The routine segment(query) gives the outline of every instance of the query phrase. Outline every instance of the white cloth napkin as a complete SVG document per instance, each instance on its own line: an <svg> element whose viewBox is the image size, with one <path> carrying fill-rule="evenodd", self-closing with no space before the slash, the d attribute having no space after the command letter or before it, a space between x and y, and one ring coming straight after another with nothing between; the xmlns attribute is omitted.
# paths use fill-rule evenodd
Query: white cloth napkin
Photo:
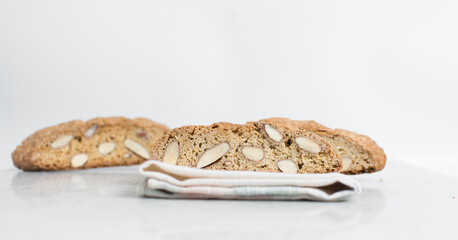
<svg viewBox="0 0 458 240"><path fill-rule="evenodd" d="M339 173L317 174L291 174L267 172L239 171L215 170L206 170L167 164L155 160L151 160L144 163L140 166L140 173L147 178L138 186L138 193L142 196L160 198L210 199L241 199L264 200L302 200L329 201L341 201L346 200L359 193L361 189L358 183L350 177Z"/></svg>

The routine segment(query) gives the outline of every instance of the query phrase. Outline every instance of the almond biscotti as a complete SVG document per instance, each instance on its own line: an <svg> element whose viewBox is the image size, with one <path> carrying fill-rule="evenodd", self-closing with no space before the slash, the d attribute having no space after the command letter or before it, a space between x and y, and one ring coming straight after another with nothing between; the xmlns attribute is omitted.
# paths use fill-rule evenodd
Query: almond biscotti
<svg viewBox="0 0 458 240"><path fill-rule="evenodd" d="M162 137L157 143L151 155L152 159L160 160L166 163L198 168L211 169L263 171L294 173L320 173L337 172L342 168L342 161L340 156L334 152L333 148L327 140L311 131L304 129L292 129L275 123L269 124L258 122L243 124L234 124L221 122L206 126L187 126L174 129Z"/></svg>
<svg viewBox="0 0 458 240"><path fill-rule="evenodd" d="M343 165L341 171L342 173L349 174L369 173L379 171L384 168L386 160L386 156L382 148L379 147L373 140L366 136L342 129L331 129L320 124L314 121L297 121L284 118L271 118L258 121L267 124L277 124L289 129L306 129L314 132L327 140L332 145L335 152L341 156Z"/></svg>
<svg viewBox="0 0 458 240"><path fill-rule="evenodd" d="M111 117L107 118L97 118L84 122L79 120L62 123L58 125L45 128L36 132L23 141L12 154L12 158L15 166L24 170L64 170L138 164L150 158L151 151L156 141L166 133L169 129L165 126L143 118L130 119L121 117Z"/></svg>

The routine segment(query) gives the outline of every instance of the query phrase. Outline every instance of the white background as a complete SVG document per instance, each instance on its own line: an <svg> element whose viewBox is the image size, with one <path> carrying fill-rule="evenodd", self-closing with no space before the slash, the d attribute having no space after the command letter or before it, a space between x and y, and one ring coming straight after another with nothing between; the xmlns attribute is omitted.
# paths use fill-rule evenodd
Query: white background
<svg viewBox="0 0 458 240"><path fill-rule="evenodd" d="M132 117L144 116L173 127L191 124L207 124L218 121L241 122L274 116L316 120L330 127L345 128L369 135L384 148L390 161L402 161L415 164L458 177L458 160L456 156L458 111L458 2L453 0L423 1L416 0L358 1L173 1L131 0L127 1L99 0L61 1L0 0L0 169L13 167L10 154L23 139L38 129L68 120L117 115Z"/></svg>

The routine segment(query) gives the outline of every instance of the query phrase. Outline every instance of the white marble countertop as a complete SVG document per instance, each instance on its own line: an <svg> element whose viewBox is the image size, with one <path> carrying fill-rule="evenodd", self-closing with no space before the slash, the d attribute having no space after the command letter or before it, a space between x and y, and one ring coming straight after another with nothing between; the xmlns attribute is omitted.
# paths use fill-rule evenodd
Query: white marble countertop
<svg viewBox="0 0 458 240"><path fill-rule="evenodd" d="M458 179L445 176L393 161L389 161L387 168L379 173L354 177L361 182L364 192L350 201L330 203L301 201L242 201L220 200L170 200L141 198L136 195L136 185L143 179L138 173L138 166L58 172L24 172L14 169L0 171L0 239L94 239L98 236L102 239L285 239L431 239L450 239L458 236Z"/></svg>

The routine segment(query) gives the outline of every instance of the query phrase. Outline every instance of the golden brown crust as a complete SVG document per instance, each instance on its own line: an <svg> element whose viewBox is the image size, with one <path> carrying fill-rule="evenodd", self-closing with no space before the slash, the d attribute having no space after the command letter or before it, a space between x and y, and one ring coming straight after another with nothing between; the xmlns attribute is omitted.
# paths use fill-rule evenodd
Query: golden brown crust
<svg viewBox="0 0 458 240"><path fill-rule="evenodd" d="M170 130L166 125L162 124L152 121L148 119L139 117L140 118L131 119L123 117L108 117L104 118L95 118L87 121L87 125L91 125L106 126L128 125L131 125L143 128L157 128L163 131L163 132L167 132Z"/></svg>
<svg viewBox="0 0 458 240"><path fill-rule="evenodd" d="M292 129L307 129L316 133L321 136L330 138L335 137L340 137L344 139L353 145L353 147L361 151L365 151L369 156L375 162L375 166L370 167L366 169L352 169L342 172L349 174L357 174L367 172L373 172L382 170L384 168L386 161L386 156L382 148L381 148L371 139L365 135L361 135L357 133L346 130L340 129L332 129L325 126L314 121L303 121L293 120L286 118L273 117L275 118L263 119L259 121L262 122L279 124Z"/></svg>
<svg viewBox="0 0 458 240"><path fill-rule="evenodd" d="M266 122L275 124L283 126L292 129L306 129L312 131L328 131L333 130L317 122L312 120L306 121L290 120L292 119L278 117L274 117L272 118L264 119L257 121L260 122Z"/></svg>
<svg viewBox="0 0 458 240"><path fill-rule="evenodd" d="M95 126L99 128L108 127L117 127L121 128L132 127L138 127L154 134L158 134L162 135L169 130L166 126L143 118L130 119L122 117L110 117L106 118L95 118L84 122L80 120L76 120L59 124L54 126L47 127L36 132L25 139L16 149L12 154L13 163L18 168L31 171L36 170L60 170L73 169L67 164L62 164L59 159L59 164L49 162L54 159L47 158L44 153L49 149L50 142L54 140L58 136L68 134L77 136L80 141L84 134L90 127ZM142 163L137 156L128 160L119 160L113 161L107 164L100 160L88 164L83 168L118 165L128 165Z"/></svg>

